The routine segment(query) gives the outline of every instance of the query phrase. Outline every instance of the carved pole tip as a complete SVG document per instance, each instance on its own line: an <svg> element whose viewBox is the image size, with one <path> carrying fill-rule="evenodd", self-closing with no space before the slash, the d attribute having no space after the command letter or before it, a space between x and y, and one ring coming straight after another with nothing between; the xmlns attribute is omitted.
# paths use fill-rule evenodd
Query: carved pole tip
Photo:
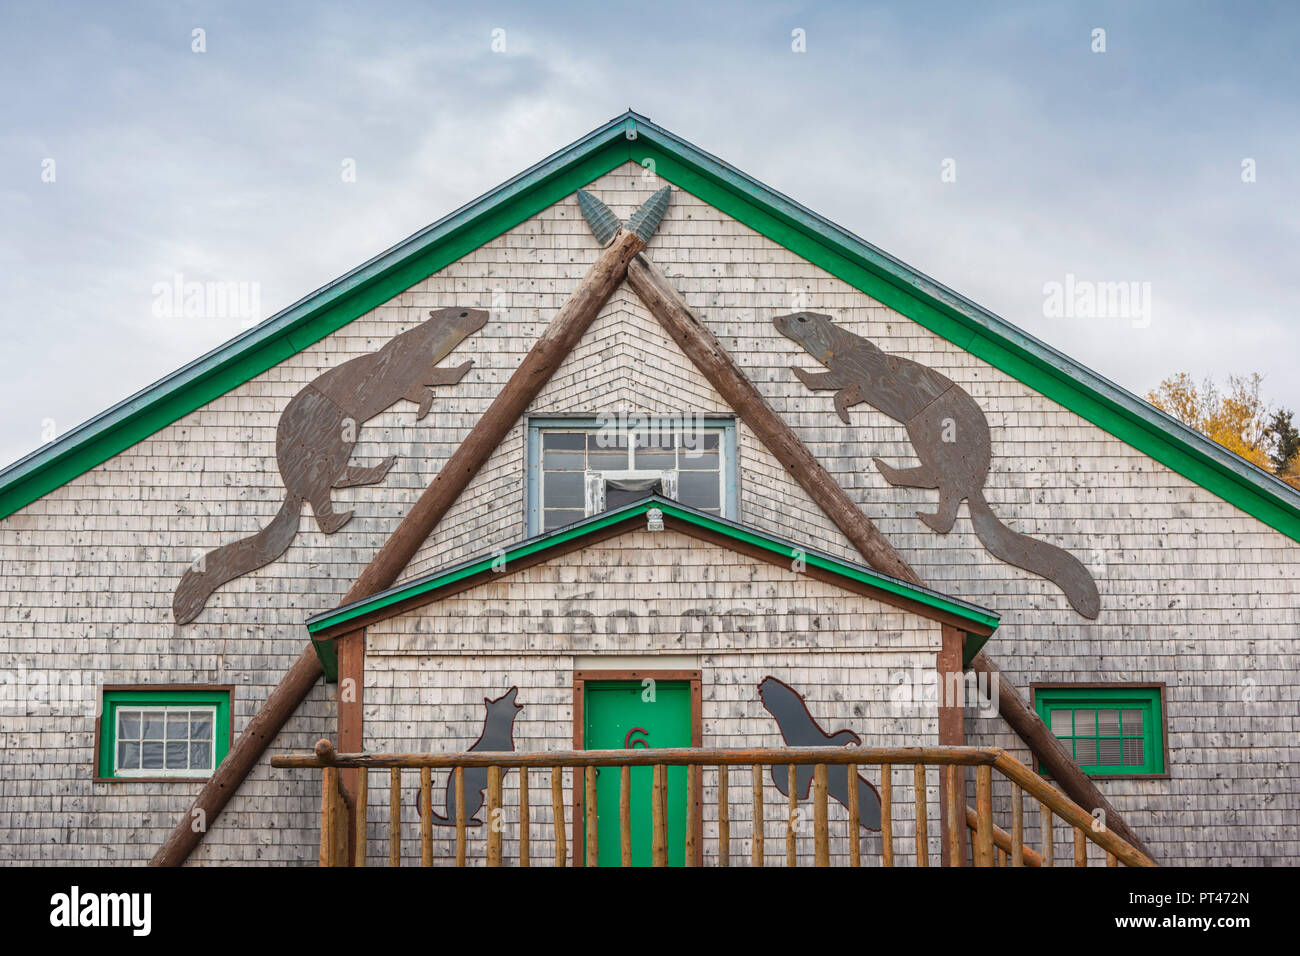
<svg viewBox="0 0 1300 956"><path fill-rule="evenodd" d="M317 757L323 760L329 760L333 758L335 754L334 746L328 739L322 738L315 744L314 751Z"/></svg>

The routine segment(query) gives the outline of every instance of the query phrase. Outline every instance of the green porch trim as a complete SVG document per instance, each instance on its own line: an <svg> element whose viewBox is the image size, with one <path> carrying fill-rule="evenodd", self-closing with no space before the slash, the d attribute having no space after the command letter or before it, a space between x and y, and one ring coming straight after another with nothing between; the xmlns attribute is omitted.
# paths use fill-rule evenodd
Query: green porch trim
<svg viewBox="0 0 1300 956"><path fill-rule="evenodd" d="M323 631L335 629L373 613L415 601L422 596L503 565L507 572L512 562L548 551L615 525L624 524L629 531L645 527L635 520L656 507L669 517L763 549L788 560L800 559L810 565L883 592L903 597L971 623L979 632L995 631L1001 618L994 612L849 562L807 549L728 520L714 517L658 496L650 496L643 500L585 519L564 528L526 540L491 555L471 559L443 571L435 572L367 598L309 618L306 627L326 668L326 655L333 655L332 638L318 639L314 636ZM988 635L969 635L982 645Z"/></svg>
<svg viewBox="0 0 1300 956"><path fill-rule="evenodd" d="M638 115L629 111L255 328L0 472L0 517L6 516L320 339L624 162L653 160L657 174L1035 390L1287 536L1300 542L1300 493L1059 352L891 256Z"/></svg>

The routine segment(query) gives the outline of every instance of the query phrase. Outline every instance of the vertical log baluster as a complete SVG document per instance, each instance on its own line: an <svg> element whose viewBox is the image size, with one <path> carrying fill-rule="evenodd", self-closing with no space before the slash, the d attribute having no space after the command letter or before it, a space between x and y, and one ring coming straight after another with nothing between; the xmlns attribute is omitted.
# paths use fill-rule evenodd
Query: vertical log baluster
<svg viewBox="0 0 1300 956"><path fill-rule="evenodd" d="M849 818L849 854L851 867L860 867L860 816L858 800L858 790L859 784L856 764L850 764L846 766L847 780L847 795Z"/></svg>
<svg viewBox="0 0 1300 956"><path fill-rule="evenodd" d="M721 764L718 768L718 866L727 868L730 864L729 846L730 842L729 807L729 767Z"/></svg>
<svg viewBox="0 0 1300 956"><path fill-rule="evenodd" d="M420 767L421 804L420 825L421 839L421 867L432 867L432 828L431 785L431 771L429 767Z"/></svg>
<svg viewBox="0 0 1300 956"><path fill-rule="evenodd" d="M1011 867L1024 867L1023 838L1024 825L1023 820L1023 792L1018 785L1012 783L1012 822Z"/></svg>
<svg viewBox="0 0 1300 956"><path fill-rule="evenodd" d="M467 830L465 790L465 769L462 765L453 770L456 805L456 841L455 864L458 868L466 866L467 844Z"/></svg>
<svg viewBox="0 0 1300 956"><path fill-rule="evenodd" d="M620 768L620 859L622 867L632 867L631 827L631 766L625 765Z"/></svg>
<svg viewBox="0 0 1300 956"><path fill-rule="evenodd" d="M957 772L958 768L955 764L950 764L945 768L947 796L947 840L949 851L949 866L962 867L964 856L962 834L964 828L961 824L965 819L965 815L962 811L963 796L958 794L957 780L958 776Z"/></svg>
<svg viewBox="0 0 1300 956"><path fill-rule="evenodd" d="M389 795L389 867L400 867L401 827L401 769L393 766L390 770Z"/></svg>
<svg viewBox="0 0 1300 956"><path fill-rule="evenodd" d="M487 767L487 866L499 868L502 864L502 833L504 818L502 803L502 769L496 765Z"/></svg>
<svg viewBox="0 0 1300 956"><path fill-rule="evenodd" d="M585 865L589 867L595 867L599 865L597 798L597 767L590 766L585 769L585 797L584 801L586 846Z"/></svg>
<svg viewBox="0 0 1300 956"><path fill-rule="evenodd" d="M796 764L788 764L787 769L787 789L788 795L786 841L786 866L791 867L797 866L797 839L796 828L798 821L797 768Z"/></svg>
<svg viewBox="0 0 1300 956"><path fill-rule="evenodd" d="M519 772L520 807L519 812L520 821L519 826L520 858L519 862L521 867L527 868L531 866L530 853L530 822L528 767L520 767Z"/></svg>
<svg viewBox="0 0 1300 956"><path fill-rule="evenodd" d="M753 809L751 866L756 867L764 867L764 837L763 776L763 768L761 764L753 764L752 769L752 795Z"/></svg>
<svg viewBox="0 0 1300 956"><path fill-rule="evenodd" d="M355 845L354 866L363 868L366 864L367 819L368 797L368 771L365 767L358 770L355 821Z"/></svg>
<svg viewBox="0 0 1300 956"><path fill-rule="evenodd" d="M1118 867L1118 861L1115 855L1107 851L1106 858L1106 867Z"/></svg>
<svg viewBox="0 0 1300 956"><path fill-rule="evenodd" d="M814 768L813 788L814 792L814 820L815 852L814 865L818 867L829 867L828 798L828 767L824 764L817 764Z"/></svg>
<svg viewBox="0 0 1300 956"><path fill-rule="evenodd" d="M1088 865L1087 860L1087 851L1085 833L1080 829L1073 826L1074 858L1074 863L1076 867L1085 867Z"/></svg>
<svg viewBox="0 0 1300 956"><path fill-rule="evenodd" d="M995 865L993 849L992 790L992 768L987 764L981 764L976 769L977 790L976 803L977 821L975 865L981 867L991 867Z"/></svg>
<svg viewBox="0 0 1300 956"><path fill-rule="evenodd" d="M914 800L916 811L916 825L915 842L918 867L928 867L928 794L926 778L926 766L922 763L915 763L913 767Z"/></svg>
<svg viewBox="0 0 1300 956"><path fill-rule="evenodd" d="M698 793L701 768L697 765L691 764L686 767L687 775L687 789L686 832L684 841L685 861L685 867L695 867L697 847L696 832L698 812Z"/></svg>
<svg viewBox="0 0 1300 956"><path fill-rule="evenodd" d="M336 802L333 795L337 788L338 769L326 766L322 771L321 812L321 832L319 862L320 867L334 867L334 832L336 824L334 818Z"/></svg>
<svg viewBox="0 0 1300 956"><path fill-rule="evenodd" d="M552 807L555 853L555 867L564 867L566 863L566 837L563 792L563 767L552 767L551 780Z"/></svg>
<svg viewBox="0 0 1300 956"><path fill-rule="evenodd" d="M665 812L666 768L664 764L654 764L652 774L652 867L667 867L667 842Z"/></svg>
<svg viewBox="0 0 1300 956"><path fill-rule="evenodd" d="M1042 843L1042 867L1053 867L1054 842L1053 823L1053 813L1047 804L1040 802L1040 824Z"/></svg>
<svg viewBox="0 0 1300 956"><path fill-rule="evenodd" d="M887 763L881 765L881 830L882 852L882 867L894 867L894 853L892 827L892 765Z"/></svg>

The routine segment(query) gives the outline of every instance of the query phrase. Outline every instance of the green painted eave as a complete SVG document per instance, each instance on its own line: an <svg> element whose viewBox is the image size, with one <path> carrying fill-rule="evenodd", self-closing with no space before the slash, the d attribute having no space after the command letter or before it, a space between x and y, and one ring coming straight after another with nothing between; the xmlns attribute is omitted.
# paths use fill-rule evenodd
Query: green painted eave
<svg viewBox="0 0 1300 956"><path fill-rule="evenodd" d="M6 516L310 345L625 162L654 163L655 173L1058 403L1289 537L1300 541L1300 492L1154 408L1148 403L877 248L630 111L228 343L0 471L0 517Z"/></svg>
<svg viewBox="0 0 1300 956"><path fill-rule="evenodd" d="M522 541L508 548L449 567L308 619L307 628L319 653L334 642L328 639L316 640L315 635L344 626L379 611L414 602L421 597L499 567L508 571L512 562L552 550L615 525L626 524L629 531L643 529L644 525L630 522L657 507L665 516L768 551L784 560L800 559L810 565L878 591L903 597L971 624L981 631L997 629L1000 616L984 608L840 559L793 544L736 522L721 519L657 496L651 497L586 519L552 532Z"/></svg>

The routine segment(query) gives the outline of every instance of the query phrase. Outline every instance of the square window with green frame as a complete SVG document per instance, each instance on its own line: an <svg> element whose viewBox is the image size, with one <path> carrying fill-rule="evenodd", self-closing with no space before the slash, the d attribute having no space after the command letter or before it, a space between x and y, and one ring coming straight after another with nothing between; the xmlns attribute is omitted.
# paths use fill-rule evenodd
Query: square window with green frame
<svg viewBox="0 0 1300 956"><path fill-rule="evenodd" d="M1081 769L1090 776L1121 777L1166 776L1166 750L1164 684L1034 684L1032 688L1037 714L1070 752Z"/></svg>
<svg viewBox="0 0 1300 956"><path fill-rule="evenodd" d="M208 779L225 756L230 746L232 713L231 704L233 688L226 686L106 686L103 690L101 714L97 724L96 780L106 781Z"/></svg>

